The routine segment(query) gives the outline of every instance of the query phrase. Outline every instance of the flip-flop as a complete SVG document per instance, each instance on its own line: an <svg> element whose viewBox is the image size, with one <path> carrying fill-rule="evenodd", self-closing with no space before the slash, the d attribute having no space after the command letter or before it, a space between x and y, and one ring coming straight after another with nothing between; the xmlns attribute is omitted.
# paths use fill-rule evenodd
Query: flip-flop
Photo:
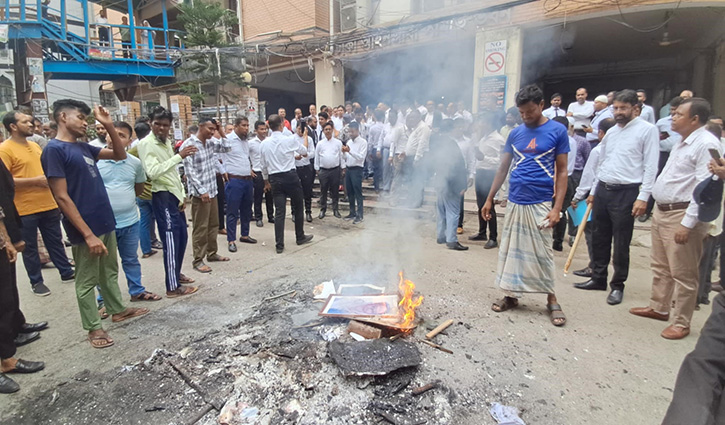
<svg viewBox="0 0 725 425"><path fill-rule="evenodd" d="M558 327L562 326L566 324L566 317L561 308L560 304L547 304L547 308L550 314L550 320L553 325ZM562 319L561 323L555 323L555 319Z"/></svg>
<svg viewBox="0 0 725 425"><path fill-rule="evenodd" d="M195 268L193 269L201 273L211 273L212 271L212 269L208 266L204 264L200 264L202 265L192 267Z"/></svg>
<svg viewBox="0 0 725 425"><path fill-rule="evenodd" d="M142 293L131 297L131 302L152 301L158 301L162 299L160 296L153 293L147 292L149 291L145 291Z"/></svg>
<svg viewBox="0 0 725 425"><path fill-rule="evenodd" d="M104 320L108 318L109 316L107 312L106 311L105 306L100 308L99 307L98 311L101 319Z"/></svg>
<svg viewBox="0 0 725 425"><path fill-rule="evenodd" d="M93 348L100 349L106 348L111 346L115 343L108 335L104 335L106 336L88 337L90 343Z"/></svg>
<svg viewBox="0 0 725 425"><path fill-rule="evenodd" d="M134 308L132 313L128 315L122 316L120 318L112 317L112 322L116 323L124 321L133 318L142 316L147 314L151 311L150 310L145 308Z"/></svg>
<svg viewBox="0 0 725 425"><path fill-rule="evenodd" d="M207 257L207 261L212 262L226 262L231 260L227 257L224 257L217 254L215 254L212 256Z"/></svg>
<svg viewBox="0 0 725 425"><path fill-rule="evenodd" d="M502 299L494 302L492 306L492 310L496 312L503 312L514 308L518 306L518 299L511 297L506 296ZM496 306L498 309L497 311Z"/></svg>
<svg viewBox="0 0 725 425"><path fill-rule="evenodd" d="M180 273L179 282L181 284L190 284L195 282L195 279L191 278L187 276L182 273Z"/></svg>
<svg viewBox="0 0 725 425"><path fill-rule="evenodd" d="M154 250L153 250L148 253L144 253L142 256L143 259L148 258L158 253L158 251Z"/></svg>

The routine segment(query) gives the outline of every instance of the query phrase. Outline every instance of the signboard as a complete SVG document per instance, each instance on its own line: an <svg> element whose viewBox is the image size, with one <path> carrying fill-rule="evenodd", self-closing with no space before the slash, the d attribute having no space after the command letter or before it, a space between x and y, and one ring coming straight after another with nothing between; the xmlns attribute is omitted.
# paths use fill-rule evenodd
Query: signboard
<svg viewBox="0 0 725 425"><path fill-rule="evenodd" d="M498 106L501 110L505 110L505 99L507 84L507 76L493 76L491 77L483 77L479 79L479 111L483 110L484 104L483 100L489 96L496 96Z"/></svg>
<svg viewBox="0 0 725 425"><path fill-rule="evenodd" d="M9 27L7 24L3 24L1 25L0 26L0 43L7 43L9 38L8 36L9 32Z"/></svg>
<svg viewBox="0 0 725 425"><path fill-rule="evenodd" d="M486 42L484 52L484 75L487 76L504 75L505 73L507 42L506 40L499 40L501 41Z"/></svg>

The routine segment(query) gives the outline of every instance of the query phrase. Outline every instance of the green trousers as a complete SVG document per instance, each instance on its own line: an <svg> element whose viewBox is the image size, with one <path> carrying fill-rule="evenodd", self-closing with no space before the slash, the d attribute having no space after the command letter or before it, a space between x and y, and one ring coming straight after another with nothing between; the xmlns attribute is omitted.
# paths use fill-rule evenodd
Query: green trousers
<svg viewBox="0 0 725 425"><path fill-rule="evenodd" d="M102 329L101 320L96 301L95 289L98 284L108 315L118 314L125 310L118 282L117 243L114 231L98 237L104 244L108 250L108 254L104 256L92 256L86 244L73 245L72 252L76 265L75 289L83 327L87 332Z"/></svg>

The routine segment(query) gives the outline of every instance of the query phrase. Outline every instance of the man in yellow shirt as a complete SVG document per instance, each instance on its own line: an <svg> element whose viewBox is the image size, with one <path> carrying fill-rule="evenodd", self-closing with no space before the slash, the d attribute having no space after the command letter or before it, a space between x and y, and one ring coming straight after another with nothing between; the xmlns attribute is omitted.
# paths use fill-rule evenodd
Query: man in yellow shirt
<svg viewBox="0 0 725 425"><path fill-rule="evenodd" d="M41 265L38 249L37 233L40 232L51 259L59 272L63 281L73 281L75 276L65 251L60 226L60 212L49 187L41 165L41 148L37 143L27 140L33 133L33 117L17 111L11 111L4 116L3 125L11 136L0 145L0 158L13 176L16 188L15 205L22 222L22 234L26 247L22 254L25 268L35 295L44 296L50 295L51 291L44 283L41 271Z"/></svg>

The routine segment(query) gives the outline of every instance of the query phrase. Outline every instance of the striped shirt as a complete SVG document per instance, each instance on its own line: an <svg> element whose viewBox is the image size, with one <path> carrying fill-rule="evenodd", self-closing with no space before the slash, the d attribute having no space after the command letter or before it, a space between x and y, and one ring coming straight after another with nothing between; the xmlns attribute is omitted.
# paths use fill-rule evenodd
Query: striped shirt
<svg viewBox="0 0 725 425"><path fill-rule="evenodd" d="M185 172L188 179L188 187L191 196L200 197L205 194L212 198L217 196L217 182L216 178L218 158L215 153L226 153L231 151L231 142L226 138L218 139L211 137L204 144L196 135L192 135L179 147L179 152L188 146L195 146L198 152L183 159Z"/></svg>

